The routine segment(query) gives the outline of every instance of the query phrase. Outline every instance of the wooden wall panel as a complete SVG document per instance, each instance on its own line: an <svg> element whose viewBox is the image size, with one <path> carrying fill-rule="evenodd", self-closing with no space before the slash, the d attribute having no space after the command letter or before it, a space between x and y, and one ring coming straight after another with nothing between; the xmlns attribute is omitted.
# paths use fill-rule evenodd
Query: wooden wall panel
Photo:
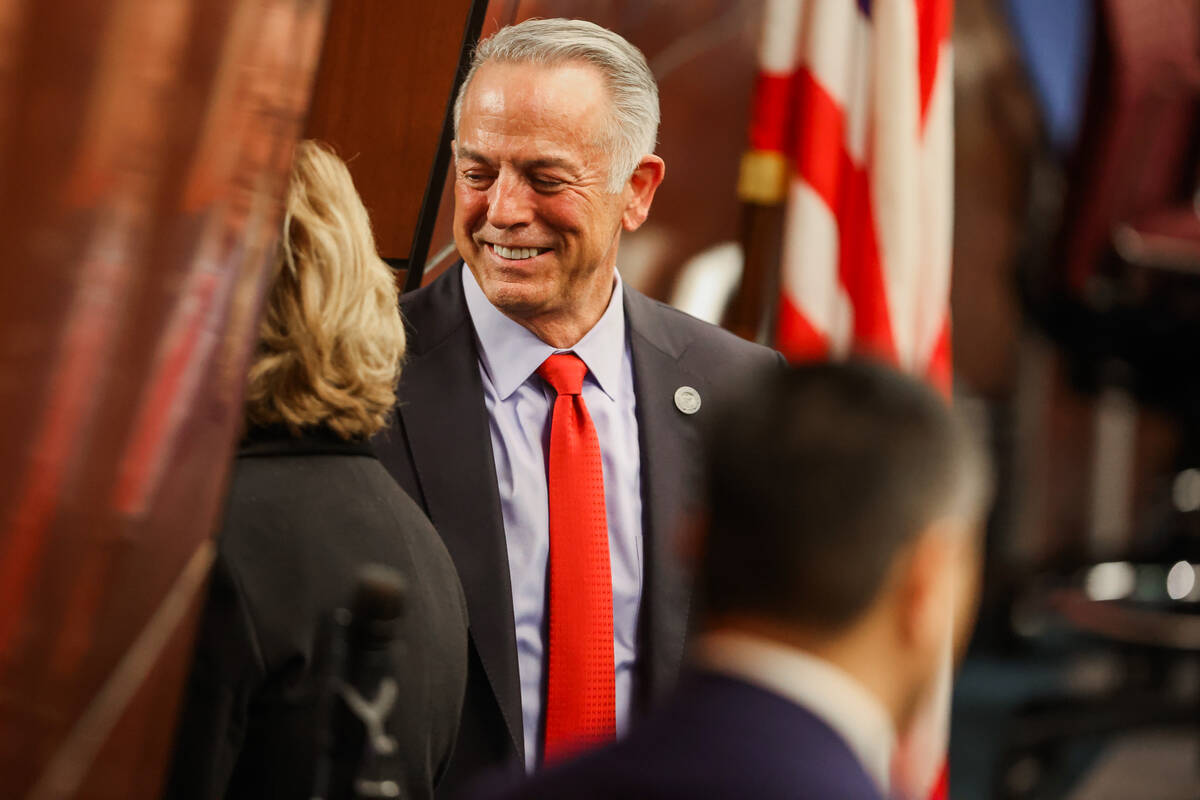
<svg viewBox="0 0 1200 800"><path fill-rule="evenodd" d="M447 99L451 90L470 0L400 0L364 0L334 4L330 11L327 37L318 72L305 135L329 142L348 163L356 185L369 211L381 256L407 259L428 177L440 135Z"/></svg>

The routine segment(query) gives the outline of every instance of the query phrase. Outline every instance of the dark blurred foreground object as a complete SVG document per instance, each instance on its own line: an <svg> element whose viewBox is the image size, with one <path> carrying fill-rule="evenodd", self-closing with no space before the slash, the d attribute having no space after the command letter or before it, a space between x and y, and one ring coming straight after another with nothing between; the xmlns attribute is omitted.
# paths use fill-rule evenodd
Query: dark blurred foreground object
<svg viewBox="0 0 1200 800"><path fill-rule="evenodd" d="M351 607L338 609L330 618L324 646L326 665L316 671L321 678L318 718L318 758L311 797L315 800L340 800L400 796L400 787L393 778L405 770L397 740L387 732L389 720L412 714L412 709L396 707L399 691L394 675L403 665L393 662L390 652L398 640L400 618L404 611L405 583L400 573L381 565L368 565L360 571L359 581Z"/></svg>
<svg viewBox="0 0 1200 800"><path fill-rule="evenodd" d="M244 409L249 431L238 454L181 718L167 794L169 798L309 798L313 791L322 733L333 730L327 787L333 797L392 796L427 799L446 767L457 730L466 679L467 635L465 600L450 557L430 522L375 458L367 439L386 426L406 345L393 274L376 254L368 217L343 161L307 139L297 146L290 177L284 231L272 268L257 344L249 371ZM375 701L386 686L373 741L387 739L386 760L362 761L361 730L322 700L322 672ZM331 651L323 644L322 625L357 592L343 657L323 669L319 661ZM362 569L371 563L397 571L407 587L402 616L397 582ZM348 690L339 695L349 704L355 696Z"/></svg>
<svg viewBox="0 0 1200 800"><path fill-rule="evenodd" d="M241 390L261 297L263 269L275 237L283 177L305 111L325 24L325 3L315 0L21 0L0 2L0 238L4 243L4 268L0 272L0 516L0 798L152 798L160 789L199 593L214 554L210 540L241 418Z"/></svg>
<svg viewBox="0 0 1200 800"><path fill-rule="evenodd" d="M1112 735L1161 726L1200 734L1200 692L1195 687L1200 656L1200 391L1200 51L1200 5L1192 0L1096 0L1092 70L1079 141L1065 173L1067 189L1056 214L1053 191L1035 197L1033 227L1043 233L1023 274L1023 293L1030 316L1061 352L1073 387L1096 398L1085 535L1060 550L1013 612L1024 630L1073 637L1106 657L1110 676L1097 691L1040 699L1025 706L1017 715L997 777L997 797L1044 797L1043 777L1053 775L1067 745L1086 736ZM1155 476L1154 502L1135 513L1139 417L1148 410L1172 420L1179 434L1171 475Z"/></svg>

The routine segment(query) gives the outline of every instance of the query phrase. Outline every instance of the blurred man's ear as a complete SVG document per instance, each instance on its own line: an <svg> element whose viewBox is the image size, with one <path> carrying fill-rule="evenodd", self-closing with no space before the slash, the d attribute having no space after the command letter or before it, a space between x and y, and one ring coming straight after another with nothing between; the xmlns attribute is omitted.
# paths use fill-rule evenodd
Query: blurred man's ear
<svg viewBox="0 0 1200 800"><path fill-rule="evenodd" d="M961 662L970 640L975 625L979 603L983 564L983 538L982 523L974 522L965 525L955 532L958 545L955 572L957 583L953 588L954 600L954 657L956 666Z"/></svg>
<svg viewBox="0 0 1200 800"><path fill-rule="evenodd" d="M956 662L961 659L973 629L978 600L978 592L981 563L978 531L971 529L971 525L955 520L942 520L929 525L911 544L903 565L897 600L900 605L901 634L904 646L917 654L934 656L945 646L945 636L951 635Z"/></svg>
<svg viewBox="0 0 1200 800"><path fill-rule="evenodd" d="M644 223L648 215L656 191L665 176L665 162L659 156L651 154L643 157L634 171L626 188L630 192L622 217L622 225L626 231L634 231Z"/></svg>
<svg viewBox="0 0 1200 800"><path fill-rule="evenodd" d="M956 573L959 567L954 532L947 530L940 524L932 524L921 532L909 545L905 554L899 561L900 572L896 600L899 605L900 633L903 647L914 654L929 655L931 665L947 633L955 607L954 589L962 581Z"/></svg>

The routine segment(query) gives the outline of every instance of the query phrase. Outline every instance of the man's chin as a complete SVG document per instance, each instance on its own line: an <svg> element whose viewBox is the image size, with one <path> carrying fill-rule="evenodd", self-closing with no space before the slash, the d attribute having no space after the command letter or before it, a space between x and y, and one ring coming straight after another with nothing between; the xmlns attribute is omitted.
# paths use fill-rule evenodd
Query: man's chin
<svg viewBox="0 0 1200 800"><path fill-rule="evenodd" d="M491 304L508 316L515 318L527 318L542 313L550 303L553 293L546 284L545 277L522 274L517 270L496 270L485 264L481 268L470 267L478 284Z"/></svg>
<svg viewBox="0 0 1200 800"><path fill-rule="evenodd" d="M504 281L490 281L482 287L485 295L492 305L510 317L527 317L536 315L544 309L547 301L544 292L535 287Z"/></svg>

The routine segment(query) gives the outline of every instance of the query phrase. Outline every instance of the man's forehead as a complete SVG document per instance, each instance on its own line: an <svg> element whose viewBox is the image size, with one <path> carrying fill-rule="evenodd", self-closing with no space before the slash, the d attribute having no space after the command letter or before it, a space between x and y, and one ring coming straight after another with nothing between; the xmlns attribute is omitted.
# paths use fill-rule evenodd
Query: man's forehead
<svg viewBox="0 0 1200 800"><path fill-rule="evenodd" d="M605 91L597 70L589 65L572 63L554 66L500 62L481 66L468 87L457 133L457 157L487 163L509 161L521 167L558 166L573 170L585 169L594 162L607 162L603 144L607 129Z"/></svg>
<svg viewBox="0 0 1200 800"><path fill-rule="evenodd" d="M487 62L479 67L468 85L464 99L464 114L537 114L566 119L584 118L607 112L607 91L600 71L588 63L572 61L559 64L546 65L530 62Z"/></svg>

